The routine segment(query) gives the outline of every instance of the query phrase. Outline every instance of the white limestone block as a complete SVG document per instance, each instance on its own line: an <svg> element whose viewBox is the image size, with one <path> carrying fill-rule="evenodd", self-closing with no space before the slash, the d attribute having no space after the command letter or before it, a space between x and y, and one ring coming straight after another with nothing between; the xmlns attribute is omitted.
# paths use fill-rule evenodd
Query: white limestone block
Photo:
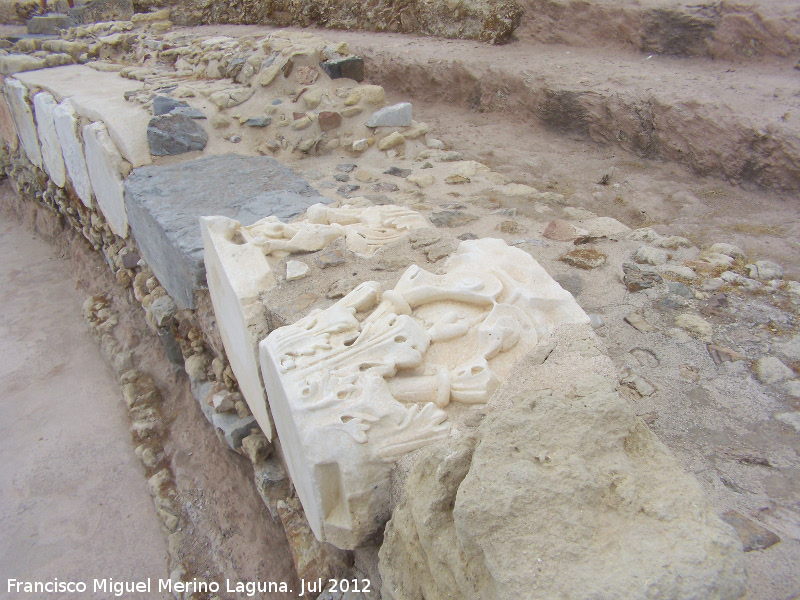
<svg viewBox="0 0 800 600"><path fill-rule="evenodd" d="M258 343L268 332L265 309L259 299L259 294L275 286L276 280L272 270L264 254L256 244L246 242L252 241L246 228L233 219L218 217L200 217L207 282L219 329L228 359L239 384L240 389L251 411L268 439L272 440L272 426L257 357Z"/></svg>
<svg viewBox="0 0 800 600"><path fill-rule="evenodd" d="M93 192L86 164L82 142L79 136L79 120L68 98L54 108L54 122L66 169L77 194L85 206L92 208Z"/></svg>
<svg viewBox="0 0 800 600"><path fill-rule="evenodd" d="M39 168L43 167L42 156L34 118L28 99L28 90L24 85L14 78L6 78L4 89L11 113L25 153L29 161Z"/></svg>
<svg viewBox="0 0 800 600"><path fill-rule="evenodd" d="M396 240L415 228L429 225L420 214L400 206L329 209L323 205L314 205L307 211L305 219L289 224L284 223L272 215L246 227L234 220L224 217L204 217L200 218L203 240L206 277L220 332L229 361L248 405L265 434L271 438L272 430L258 357L258 344L269 333L266 309L259 296L276 285L276 279L268 257L274 253L308 252L322 249L337 238L344 237L351 251L369 255L383 244Z"/></svg>
<svg viewBox="0 0 800 600"><path fill-rule="evenodd" d="M124 202L123 171L122 157L110 137L104 123L97 122L83 127L83 135L87 168L92 186L100 209L114 233L124 238L128 236L128 220Z"/></svg>
<svg viewBox="0 0 800 600"><path fill-rule="evenodd" d="M51 93L58 102L68 98L78 114L92 121L103 122L119 151L133 167L138 167L152 162L146 137L147 124L153 116L138 104L125 101L124 93L143 87L141 83L121 77L115 72L101 72L84 65L69 65L60 67L20 73L14 77L31 89L40 89Z"/></svg>
<svg viewBox="0 0 800 600"><path fill-rule="evenodd" d="M33 101L38 134L40 142L44 169L57 186L63 188L66 184L66 172L60 144L54 122L54 110L57 104L53 96L46 92L40 92L34 96Z"/></svg>
<svg viewBox="0 0 800 600"><path fill-rule="evenodd" d="M530 255L495 238L462 242L439 276L412 265L392 290L382 291L378 282L364 282L332 307L274 331L260 345L260 361L271 411L291 477L316 538L346 549L353 549L382 525L390 514L389 483L393 464L408 453L451 434L451 414L463 415L467 405L485 405L510 372L513 366L535 347L547 345L555 327L564 324L589 324L590 320L570 294L561 288Z"/></svg>
<svg viewBox="0 0 800 600"><path fill-rule="evenodd" d="M289 260L286 265L286 281L290 282L301 279L309 275L310 271L310 267L304 262L295 260Z"/></svg>

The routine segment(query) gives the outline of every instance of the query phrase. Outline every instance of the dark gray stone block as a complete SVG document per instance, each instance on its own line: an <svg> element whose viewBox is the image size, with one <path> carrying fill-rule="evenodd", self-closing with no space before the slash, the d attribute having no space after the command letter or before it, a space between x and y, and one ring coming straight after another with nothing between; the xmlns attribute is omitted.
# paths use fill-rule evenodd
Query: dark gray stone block
<svg viewBox="0 0 800 600"><path fill-rule="evenodd" d="M207 133L190 117L184 114L162 114L150 120L147 129L147 138L151 154L157 156L175 155L193 151L202 151L206 146L208 139Z"/></svg>
<svg viewBox="0 0 800 600"><path fill-rule="evenodd" d="M189 105L185 102L181 101L165 96L157 95L153 99L152 107L154 116L164 115L173 111L173 109L180 107L188 107Z"/></svg>
<svg viewBox="0 0 800 600"><path fill-rule="evenodd" d="M330 199L322 196L289 169L270 157L246 157L233 155L204 158L172 165L140 167L125 180L125 203L130 227L142 255L159 280L181 309L194 307L194 290L206 287L202 239L198 219L202 216L227 216L247 225L272 214L286 222L300 215L310 206L317 203L331 203Z"/></svg>
<svg viewBox="0 0 800 600"><path fill-rule="evenodd" d="M320 67L331 79L348 78L360 82L364 80L364 63L362 58L357 56L352 56L335 60L328 60L320 63Z"/></svg>

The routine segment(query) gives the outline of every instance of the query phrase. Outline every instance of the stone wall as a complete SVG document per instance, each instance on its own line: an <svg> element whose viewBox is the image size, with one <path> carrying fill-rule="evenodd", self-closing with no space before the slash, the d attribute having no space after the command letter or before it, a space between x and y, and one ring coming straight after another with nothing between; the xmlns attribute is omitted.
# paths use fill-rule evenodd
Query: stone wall
<svg viewBox="0 0 800 600"><path fill-rule="evenodd" d="M261 24L273 26L314 26L334 29L402 32L454 38L473 39L499 44L511 41L515 29L521 24L523 9L514 0L458 0L430 2L417 0L356 2L351 0L318 0L302 2L295 0L248 0L226 3L208 2L200 0L172 3L173 19L177 24L191 25L227 23L234 24ZM143 12L152 8L168 6L166 2L144 0L136 5Z"/></svg>

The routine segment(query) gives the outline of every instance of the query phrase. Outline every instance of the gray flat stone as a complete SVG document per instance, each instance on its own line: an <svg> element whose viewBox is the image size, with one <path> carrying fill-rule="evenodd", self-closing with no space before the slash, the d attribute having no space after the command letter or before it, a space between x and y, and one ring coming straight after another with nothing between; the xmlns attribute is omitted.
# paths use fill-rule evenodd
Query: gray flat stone
<svg viewBox="0 0 800 600"><path fill-rule="evenodd" d="M364 78L364 62L362 58L357 56L351 56L349 57L321 62L320 66L325 73L332 79L345 78L352 79L360 83Z"/></svg>
<svg viewBox="0 0 800 600"><path fill-rule="evenodd" d="M185 102L181 101L165 96L159 96L154 96L152 107L154 116L157 116L167 114L180 107L188 107L189 105Z"/></svg>
<svg viewBox="0 0 800 600"><path fill-rule="evenodd" d="M182 114L164 114L152 118L148 125L147 136L150 153L156 156L175 155L193 151L203 151L208 141L208 134L192 118Z"/></svg>
<svg viewBox="0 0 800 600"><path fill-rule="evenodd" d="M194 308L194 290L206 286L203 259L203 244L198 220L200 216L225 216L249 225L269 215L288 221L303 213L310 206L317 203L331 203L330 199L322 196L289 169L270 157L250 157L223 155L163 166L147 166L134 170L125 183L125 203L131 230L143 256L159 280L181 309Z"/></svg>

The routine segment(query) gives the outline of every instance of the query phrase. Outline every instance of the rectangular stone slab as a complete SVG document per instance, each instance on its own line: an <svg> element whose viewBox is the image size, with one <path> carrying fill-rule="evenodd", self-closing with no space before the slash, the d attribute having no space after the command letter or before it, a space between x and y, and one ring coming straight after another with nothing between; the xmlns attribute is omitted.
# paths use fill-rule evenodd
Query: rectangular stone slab
<svg viewBox="0 0 800 600"><path fill-rule="evenodd" d="M134 167L143 166L152 162L146 137L147 124L152 116L139 105L124 100L124 92L141 88L141 83L120 77L117 73L101 72L82 65L70 65L16 74L16 78L30 89L41 89L50 92L58 102L69 98L76 112L90 120L104 122L112 139L122 155Z"/></svg>
<svg viewBox="0 0 800 600"><path fill-rule="evenodd" d="M201 216L226 216L248 226L270 214L286 222L302 214L309 206L319 203L329 204L331 200L321 195L289 169L270 157L249 157L226 155L199 159L172 165L143 167L135 170L125 182L125 201L131 230L144 257L161 283L181 308L194 308L194 289L207 287L203 257L203 244L199 222Z"/></svg>

